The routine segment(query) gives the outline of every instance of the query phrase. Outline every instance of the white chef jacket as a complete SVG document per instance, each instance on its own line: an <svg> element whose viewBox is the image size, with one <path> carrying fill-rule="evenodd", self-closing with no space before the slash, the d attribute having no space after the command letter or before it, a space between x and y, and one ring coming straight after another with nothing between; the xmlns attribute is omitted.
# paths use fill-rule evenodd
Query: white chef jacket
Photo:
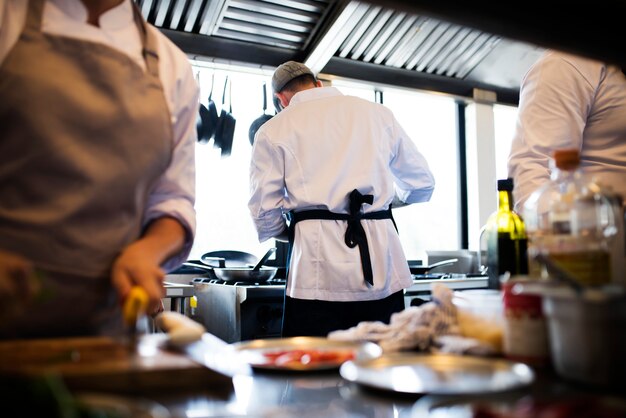
<svg viewBox="0 0 626 418"><path fill-rule="evenodd" d="M407 203L429 201L434 188L434 178L424 157L398 123L391 111L384 106L351 96L345 96L333 86L300 91L294 95L288 107L259 128L254 142L250 173L251 196L249 208L261 242L279 235L286 228L283 213L293 210L323 209L339 213L348 213L349 193L355 189L374 196L373 205L362 205L362 213L388 209L397 190L398 198ZM332 220L305 220L297 223L287 286L287 295L295 298L334 301L352 301L381 299L410 286L412 279L398 235L391 220L361 220L368 240L374 283L372 288L364 280L358 247L350 248L344 243L347 222Z"/></svg>
<svg viewBox="0 0 626 418"><path fill-rule="evenodd" d="M149 198L144 219L144 225L156 218L167 215L178 219L186 229L187 242L184 249L164 265L165 269L177 266L186 259L192 246L196 223L194 207L195 195L195 164L196 118L198 107L199 90L186 55L153 26L148 25L149 30L154 32L158 41L159 73L165 96L172 120L174 139L172 161L166 172L161 176ZM48 0L44 6L42 21L42 32L86 40L107 45L126 54L145 70L141 39L133 15L131 0L126 0L120 5L104 13L100 18L100 28L87 24L87 11L80 0ZM24 26L28 3L24 0L0 0L0 65L15 44Z"/></svg>
<svg viewBox="0 0 626 418"><path fill-rule="evenodd" d="M626 78L618 67L556 51L547 51L529 70L522 82L516 127L508 164L509 174L515 181L514 197L516 201L515 209L521 210L529 195L547 181L550 176L549 161L555 148L576 148L580 150L582 168L587 173L612 188L626 199Z"/></svg>

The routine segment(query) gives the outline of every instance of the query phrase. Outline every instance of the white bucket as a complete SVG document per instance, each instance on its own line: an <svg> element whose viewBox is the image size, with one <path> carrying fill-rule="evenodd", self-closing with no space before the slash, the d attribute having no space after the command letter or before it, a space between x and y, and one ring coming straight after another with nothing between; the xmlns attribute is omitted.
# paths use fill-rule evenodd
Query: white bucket
<svg viewBox="0 0 626 418"><path fill-rule="evenodd" d="M622 289L616 293L586 290L583 294L577 294L569 288L559 291L546 292L543 296L542 306L548 322L551 358L555 370L562 377L593 385L613 385L622 383L626 374L626 298Z"/></svg>

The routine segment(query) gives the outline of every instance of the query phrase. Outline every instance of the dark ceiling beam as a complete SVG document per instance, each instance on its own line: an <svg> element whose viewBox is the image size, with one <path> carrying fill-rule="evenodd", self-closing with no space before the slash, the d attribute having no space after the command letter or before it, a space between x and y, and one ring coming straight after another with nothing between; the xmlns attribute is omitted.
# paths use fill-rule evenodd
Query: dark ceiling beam
<svg viewBox="0 0 626 418"><path fill-rule="evenodd" d="M591 4L584 2L534 0L512 3L504 1L480 0L365 0L370 3L418 14L425 14L440 19L544 47L553 48L610 62L626 67L626 48L623 41L626 12L626 0L610 0L598 1Z"/></svg>
<svg viewBox="0 0 626 418"><path fill-rule="evenodd" d="M422 73L395 68L382 66L374 64L355 61L343 58L333 57L323 69L323 73L330 74L334 76L349 78L377 84L444 93L470 99L474 98L474 88L496 92L497 103L507 104L517 106L519 99L519 92L515 89L505 89L471 81L467 81L434 74Z"/></svg>
<svg viewBox="0 0 626 418"><path fill-rule="evenodd" d="M301 61L303 58L302 53L298 51L236 41L223 38L197 35L166 29L160 29L167 37L186 53L193 56L216 57L220 60L230 60L243 63L276 67L282 63L289 60L296 60Z"/></svg>

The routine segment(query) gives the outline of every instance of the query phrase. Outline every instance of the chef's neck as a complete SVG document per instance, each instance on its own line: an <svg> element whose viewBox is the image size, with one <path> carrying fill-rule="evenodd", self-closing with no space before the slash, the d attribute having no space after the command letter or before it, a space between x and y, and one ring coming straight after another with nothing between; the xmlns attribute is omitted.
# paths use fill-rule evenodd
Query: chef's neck
<svg viewBox="0 0 626 418"><path fill-rule="evenodd" d="M296 93L306 90L323 87L323 83L319 80L317 80L313 83L306 83L298 85L298 87L291 90L284 90L276 94L283 108L287 107L290 104L291 100Z"/></svg>
<svg viewBox="0 0 626 418"><path fill-rule="evenodd" d="M125 0L81 0L87 10L88 14L88 18L87 23L99 27L99 19L102 14L111 9L121 4Z"/></svg>

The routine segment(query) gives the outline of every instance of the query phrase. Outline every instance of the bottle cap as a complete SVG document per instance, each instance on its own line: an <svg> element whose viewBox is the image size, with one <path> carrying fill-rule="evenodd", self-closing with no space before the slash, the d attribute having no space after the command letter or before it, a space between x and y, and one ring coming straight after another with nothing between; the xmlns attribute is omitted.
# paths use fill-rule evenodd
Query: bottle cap
<svg viewBox="0 0 626 418"><path fill-rule="evenodd" d="M553 156L556 167L560 169L569 170L576 168L580 162L580 155L578 149L558 149L560 150L555 150Z"/></svg>
<svg viewBox="0 0 626 418"><path fill-rule="evenodd" d="M513 180L512 178L508 178L506 179L501 179L497 181L497 190L500 191L512 191L513 189Z"/></svg>

